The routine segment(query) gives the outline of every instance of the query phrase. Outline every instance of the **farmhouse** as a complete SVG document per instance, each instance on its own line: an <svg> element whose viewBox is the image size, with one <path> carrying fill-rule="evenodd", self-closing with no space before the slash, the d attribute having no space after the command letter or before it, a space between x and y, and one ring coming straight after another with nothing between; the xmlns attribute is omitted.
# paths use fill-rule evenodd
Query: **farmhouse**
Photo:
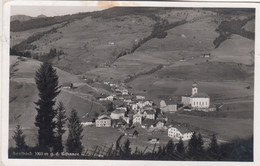
<svg viewBox="0 0 260 166"><path fill-rule="evenodd" d="M198 91L197 84L195 81L192 86L192 94L191 96L185 95L187 96L182 96L182 102L185 106L192 105L190 106L194 109L200 109L209 108L210 104L210 100L209 96L205 93L199 93Z"/></svg>
<svg viewBox="0 0 260 166"><path fill-rule="evenodd" d="M101 117L100 115L96 121L96 127L110 127L111 125L111 119L109 117L105 115L101 115Z"/></svg>
<svg viewBox="0 0 260 166"><path fill-rule="evenodd" d="M145 110L143 114L143 116L147 119L155 119L155 112L152 110Z"/></svg>
<svg viewBox="0 0 260 166"><path fill-rule="evenodd" d="M168 101L167 104L168 102L168 106L165 101L166 100L161 100L160 104L160 108L162 112L176 112L177 110L177 104L173 103L173 101Z"/></svg>
<svg viewBox="0 0 260 166"><path fill-rule="evenodd" d="M123 110L117 109L112 112L111 113L110 117L112 118L110 119L118 119L126 117L125 116L125 111Z"/></svg>
<svg viewBox="0 0 260 166"><path fill-rule="evenodd" d="M133 124L141 124L142 122L142 115L138 113L138 114L133 115Z"/></svg>
<svg viewBox="0 0 260 166"><path fill-rule="evenodd" d="M170 127L168 130L168 136L172 138L178 139L178 141L181 137L182 139L183 140L187 140L191 139L193 132L190 131L186 128L181 126L178 126L174 127Z"/></svg>

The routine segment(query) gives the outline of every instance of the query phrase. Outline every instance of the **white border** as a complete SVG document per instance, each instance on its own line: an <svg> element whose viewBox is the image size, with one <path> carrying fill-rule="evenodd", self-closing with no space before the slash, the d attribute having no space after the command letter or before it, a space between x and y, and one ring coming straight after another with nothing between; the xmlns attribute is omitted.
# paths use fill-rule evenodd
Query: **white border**
<svg viewBox="0 0 260 166"><path fill-rule="evenodd" d="M246 3L230 0L235 3L224 3L225 0L221 0L217 2L203 2L204 0L193 2L168 2L136 1L104 1L102 2L92 1L31 1L15 0L11 1L3 0L2 4L3 8L2 18L3 21L1 26L3 30L1 37L1 44L0 48L2 47L0 60L1 76L0 80L1 82L1 87L0 91L1 95L1 110L0 115L1 119L0 126L0 143L0 158L1 162L0 165L8 166L25 165L25 166L32 165L48 165L52 164L65 165L105 165L140 165L145 166L158 165L162 165L166 166L175 164L179 166L188 165L228 165L260 165L259 153L260 145L259 141L260 139L259 135L260 129L257 122L260 118L257 108L259 108L260 95L255 92L260 92L260 73L259 69L260 61L260 49L259 41L260 37L259 32L260 27L259 18L259 10L260 4L254 3ZM254 98L254 162L214 162L174 161L126 161L104 160L59 160L25 159L8 159L8 123L9 118L8 114L9 110L9 48L10 38L9 40L10 32L10 8L12 5L21 6L83 6L100 6L104 7L121 6L136 6L159 7L205 7L238 8L247 8L249 7L256 8L256 16L255 59L255 82L254 86L255 91ZM260 2L257 0L252 0L249 2Z"/></svg>

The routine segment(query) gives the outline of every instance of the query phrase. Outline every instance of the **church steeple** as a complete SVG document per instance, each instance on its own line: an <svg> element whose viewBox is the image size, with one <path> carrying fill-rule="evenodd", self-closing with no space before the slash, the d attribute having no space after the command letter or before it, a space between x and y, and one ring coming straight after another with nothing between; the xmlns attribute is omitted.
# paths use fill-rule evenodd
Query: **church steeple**
<svg viewBox="0 0 260 166"><path fill-rule="evenodd" d="M197 83L195 81L192 85L192 95L196 94L197 93L198 93Z"/></svg>

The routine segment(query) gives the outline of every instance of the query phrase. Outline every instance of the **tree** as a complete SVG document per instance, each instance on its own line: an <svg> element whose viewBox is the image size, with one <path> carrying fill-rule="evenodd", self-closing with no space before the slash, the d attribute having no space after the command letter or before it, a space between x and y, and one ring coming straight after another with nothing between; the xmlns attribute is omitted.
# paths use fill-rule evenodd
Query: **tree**
<svg viewBox="0 0 260 166"><path fill-rule="evenodd" d="M77 114L76 110L73 109L71 112L69 119L68 117L68 122L69 134L68 136L66 146L67 144L67 151L71 153L81 153L83 150L83 148L81 140L83 137L83 133L82 135L83 129L83 127L81 123Z"/></svg>
<svg viewBox="0 0 260 166"><path fill-rule="evenodd" d="M25 135L24 135L21 127L20 124L17 124L16 129L14 132L14 136L12 137L14 140L16 144L16 149L14 149L18 152L22 152L26 151L27 147L28 147L25 142Z"/></svg>
<svg viewBox="0 0 260 166"><path fill-rule="evenodd" d="M188 156L191 157L195 156L195 155L197 152L197 141L198 143L197 139L196 132L194 132L191 138L188 143Z"/></svg>
<svg viewBox="0 0 260 166"><path fill-rule="evenodd" d="M128 138L124 144L123 149L123 157L125 158L129 158L131 155L130 140L129 142Z"/></svg>
<svg viewBox="0 0 260 166"><path fill-rule="evenodd" d="M198 153L202 154L203 152L204 154L204 147L203 146L204 142L200 133L198 135L197 143L197 147Z"/></svg>
<svg viewBox="0 0 260 166"><path fill-rule="evenodd" d="M182 137L177 144L176 146L176 150L178 153L183 155L184 153L185 155L184 141L183 143Z"/></svg>
<svg viewBox="0 0 260 166"><path fill-rule="evenodd" d="M65 132L65 131L64 127L67 119L66 118L66 111L62 102L59 102L57 110L56 119L56 138L55 142L54 151L57 152L61 153L62 152L64 148L62 142L62 136Z"/></svg>
<svg viewBox="0 0 260 166"><path fill-rule="evenodd" d="M174 144L172 139L170 139L167 144L166 147L166 152L171 155L175 154L174 153Z"/></svg>
<svg viewBox="0 0 260 166"><path fill-rule="evenodd" d="M218 159L220 156L220 149L217 143L217 140L215 135L214 133L210 139L210 143L209 146L207 150L209 157L212 159L218 160Z"/></svg>
<svg viewBox="0 0 260 166"><path fill-rule="evenodd" d="M38 133L38 144L41 151L49 151L49 148L52 147L55 139L54 132L55 124L54 120L53 120L56 114L56 110L53 108L55 104L55 100L56 96L60 93L58 82L58 77L56 73L56 71L52 66L52 65L46 62L44 62L36 72L35 79L36 84L39 91L39 100L35 103L37 112L35 125L39 128Z"/></svg>

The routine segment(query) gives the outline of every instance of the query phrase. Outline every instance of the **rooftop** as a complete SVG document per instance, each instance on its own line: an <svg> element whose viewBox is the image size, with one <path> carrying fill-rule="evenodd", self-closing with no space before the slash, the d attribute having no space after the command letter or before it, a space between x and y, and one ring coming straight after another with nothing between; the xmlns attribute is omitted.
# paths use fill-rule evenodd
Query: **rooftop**
<svg viewBox="0 0 260 166"><path fill-rule="evenodd" d="M209 98L208 94L204 93L196 93L192 95L191 98Z"/></svg>

